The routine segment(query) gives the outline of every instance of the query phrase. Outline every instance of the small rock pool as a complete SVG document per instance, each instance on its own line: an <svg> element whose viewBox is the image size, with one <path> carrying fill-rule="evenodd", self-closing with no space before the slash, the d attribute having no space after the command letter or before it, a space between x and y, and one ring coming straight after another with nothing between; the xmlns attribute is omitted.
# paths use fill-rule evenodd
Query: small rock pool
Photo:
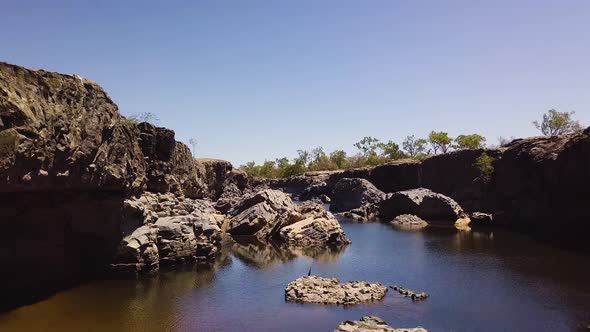
<svg viewBox="0 0 590 332"><path fill-rule="evenodd" d="M583 330L590 322L590 258L587 254L564 251L536 242L525 235L496 230L488 232L433 228L416 231L403 231L381 223L358 224L343 222L343 228L353 243L342 250L280 250L268 244L244 241L226 246L213 269L200 269L194 266L186 266L137 280L98 280L59 293L45 300L0 315L0 331L112 331L332 331L341 321L358 319L366 315L377 315L394 327L424 327L431 331L562 331ZM338 278L342 281L357 280L374 281L389 285L397 285L429 293L430 297L423 301L414 302L391 290L382 301L350 307L287 303L284 299L284 289L289 282L308 273L310 266L314 275Z"/></svg>

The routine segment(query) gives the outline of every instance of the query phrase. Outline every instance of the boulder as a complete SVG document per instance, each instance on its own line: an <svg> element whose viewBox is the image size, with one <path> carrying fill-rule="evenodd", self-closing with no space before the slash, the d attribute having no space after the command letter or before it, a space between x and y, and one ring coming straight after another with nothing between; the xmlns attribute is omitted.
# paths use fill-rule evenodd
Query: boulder
<svg viewBox="0 0 590 332"><path fill-rule="evenodd" d="M470 221L471 219L470 226L493 226L493 215L488 213L477 212L473 212L469 214Z"/></svg>
<svg viewBox="0 0 590 332"><path fill-rule="evenodd" d="M469 219L459 204L450 198L441 194L435 193L430 190L423 188L415 189L388 194L386 198L379 204L379 216L384 219L390 220L400 215L407 214L417 216L429 223L442 224L468 223Z"/></svg>
<svg viewBox="0 0 590 332"><path fill-rule="evenodd" d="M225 228L228 233L233 236L238 235L254 235L260 238L269 238L282 227L300 219L296 214L296 209L289 195L277 190L266 189L244 199L229 211L230 218Z"/></svg>
<svg viewBox="0 0 590 332"><path fill-rule="evenodd" d="M324 278L316 276L307 276L299 278L288 284L285 290L285 300L294 302L305 303L339 304L346 305L351 305L380 300L386 295L388 288L379 283L371 283L360 281L353 281L346 283L341 283L337 278Z"/></svg>
<svg viewBox="0 0 590 332"><path fill-rule="evenodd" d="M357 209L361 209L365 210L360 214L364 215L367 220L374 218L377 209L377 205L385 198L385 194L374 186L367 180L358 178L343 178L336 183L332 193L330 209L333 212L343 212Z"/></svg>
<svg viewBox="0 0 590 332"><path fill-rule="evenodd" d="M136 229L122 240L117 250L113 263L109 266L112 273L122 275L136 275L146 273L157 272L159 269L159 252L156 244L158 229L151 225L145 225Z"/></svg>
<svg viewBox="0 0 590 332"><path fill-rule="evenodd" d="M419 217L414 215L408 214L403 214L395 217L390 223L395 226L402 228L415 229L419 229L427 226L429 224Z"/></svg>
<svg viewBox="0 0 590 332"><path fill-rule="evenodd" d="M289 245L305 246L324 245L342 245L349 244L350 240L346 236L335 217L331 216L323 217L311 216L307 218L296 222L288 226L281 228L278 234L281 241Z"/></svg>
<svg viewBox="0 0 590 332"><path fill-rule="evenodd" d="M363 316L360 320L352 321L345 321L340 324L335 330L335 332L427 332L427 330L421 327L411 328L394 328L390 326L380 318L375 316Z"/></svg>
<svg viewBox="0 0 590 332"><path fill-rule="evenodd" d="M321 182L319 183L315 183L308 187L303 190L299 195L299 199L300 201L304 201L325 196L326 198L330 191L328 186L325 182Z"/></svg>

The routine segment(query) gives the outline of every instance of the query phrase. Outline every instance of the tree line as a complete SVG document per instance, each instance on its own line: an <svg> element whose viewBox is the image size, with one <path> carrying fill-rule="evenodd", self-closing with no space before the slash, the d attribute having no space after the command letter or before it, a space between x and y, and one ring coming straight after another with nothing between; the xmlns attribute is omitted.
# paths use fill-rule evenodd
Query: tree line
<svg viewBox="0 0 590 332"><path fill-rule="evenodd" d="M239 167L251 176L267 178L282 178L301 174L311 171L323 171L345 169L381 165L395 160L406 159L415 159L420 160L433 155L442 154L458 150L485 148L486 138L478 134L463 134L453 138L445 131L431 131L427 138L422 138L412 135L408 136L402 141L401 146L391 140L383 142L376 138L369 136L363 138L354 144L358 151L353 155L349 155L343 150L336 150L328 153L320 146L309 151L305 150L298 150L295 158L291 160L285 157L266 161L259 166L253 161ZM581 130L580 123L572 119L573 112L558 112L553 109L544 114L541 122L536 121L532 122L543 134L548 136L569 133ZM508 144L511 140L499 137L500 145Z"/></svg>

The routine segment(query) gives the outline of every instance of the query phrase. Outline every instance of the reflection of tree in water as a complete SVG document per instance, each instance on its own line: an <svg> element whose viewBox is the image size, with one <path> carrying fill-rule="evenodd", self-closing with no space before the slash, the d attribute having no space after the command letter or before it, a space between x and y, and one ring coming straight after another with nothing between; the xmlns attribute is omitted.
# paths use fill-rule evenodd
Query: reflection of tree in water
<svg viewBox="0 0 590 332"><path fill-rule="evenodd" d="M345 246L336 247L324 246L302 247L295 247L277 243L270 241L262 241L254 237L235 237L230 249L233 255L245 263L259 268L266 268L278 264L290 261L301 256L307 256L314 259L325 262L329 262L337 260L339 256L344 252Z"/></svg>

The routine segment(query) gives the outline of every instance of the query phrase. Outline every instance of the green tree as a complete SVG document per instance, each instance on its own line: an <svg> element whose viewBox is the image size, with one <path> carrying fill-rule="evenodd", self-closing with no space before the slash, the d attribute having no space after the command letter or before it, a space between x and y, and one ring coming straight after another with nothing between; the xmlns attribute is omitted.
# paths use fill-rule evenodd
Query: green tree
<svg viewBox="0 0 590 332"><path fill-rule="evenodd" d="M483 148L485 145L486 138L480 135L476 134L472 134L470 135L460 135L455 138L456 148L461 149L476 149Z"/></svg>
<svg viewBox="0 0 590 332"><path fill-rule="evenodd" d="M493 175L494 171L493 163L496 159L490 156L486 153L484 152L477 158L474 164L474 166L478 168L480 171L482 179L486 182L490 181Z"/></svg>
<svg viewBox="0 0 590 332"><path fill-rule="evenodd" d="M390 140L386 143L378 143L378 146L381 151L381 155L385 157L386 158L393 160L401 159L407 157L400 149L399 145L394 142Z"/></svg>
<svg viewBox="0 0 590 332"><path fill-rule="evenodd" d="M377 150L379 144L379 140L375 138L368 136L369 137L365 137L358 142L353 145L360 150L366 156L370 155L371 154L376 154L376 148Z"/></svg>
<svg viewBox="0 0 590 332"><path fill-rule="evenodd" d="M333 151L330 155L330 160L331 160L333 164L335 164L338 169L342 169L346 168L348 163L347 160L347 155L345 151L341 150L335 150L337 151Z"/></svg>
<svg viewBox="0 0 590 332"><path fill-rule="evenodd" d="M571 119L575 112L574 111L568 112L559 112L554 109L550 109L547 113L543 114L541 124L537 121L533 121L534 126L541 131L544 135L548 136L559 135L574 132L583 129L579 122Z"/></svg>
<svg viewBox="0 0 590 332"><path fill-rule="evenodd" d="M256 165L257 164L253 161L249 162L248 161L245 165L241 165L239 168L244 171L249 175L255 177L259 177L260 175L260 167Z"/></svg>
<svg viewBox="0 0 590 332"><path fill-rule="evenodd" d="M406 137L402 144L403 148L408 155L412 158L418 158L426 154L426 150L427 140L420 138L416 139L414 135Z"/></svg>
<svg viewBox="0 0 590 332"><path fill-rule="evenodd" d="M276 173L275 170L276 170L274 161L266 161L261 165L260 170L260 176L266 178L274 178Z"/></svg>
<svg viewBox="0 0 590 332"><path fill-rule="evenodd" d="M447 135L449 134L445 132L438 132L432 131L429 135L428 139L433 149L435 155L440 151L442 154L449 152L453 139Z"/></svg>

